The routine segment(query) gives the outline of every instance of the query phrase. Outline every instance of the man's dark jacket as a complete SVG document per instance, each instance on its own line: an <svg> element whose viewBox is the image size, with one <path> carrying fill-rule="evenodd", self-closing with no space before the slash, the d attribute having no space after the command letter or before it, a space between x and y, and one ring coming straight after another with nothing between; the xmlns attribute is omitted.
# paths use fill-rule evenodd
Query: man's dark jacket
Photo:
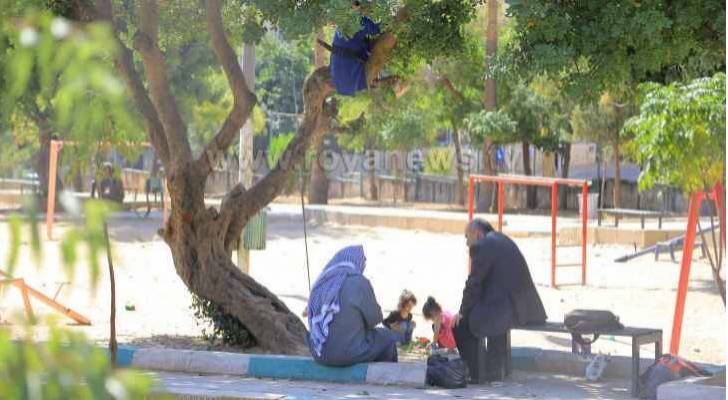
<svg viewBox="0 0 728 400"><path fill-rule="evenodd" d="M460 310L460 314L467 319L471 332L477 337L495 336L503 334L512 327L544 322L547 317L542 303L532 279L525 259L515 243L508 237L493 230L470 247L471 271L466 283Z"/></svg>

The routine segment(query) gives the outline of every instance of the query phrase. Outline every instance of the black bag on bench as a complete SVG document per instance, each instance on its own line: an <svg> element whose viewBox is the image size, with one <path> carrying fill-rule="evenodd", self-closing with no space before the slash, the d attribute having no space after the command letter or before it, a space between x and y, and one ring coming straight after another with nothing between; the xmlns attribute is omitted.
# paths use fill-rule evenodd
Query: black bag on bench
<svg viewBox="0 0 728 400"><path fill-rule="evenodd" d="M573 310L565 315L564 320L564 326L571 332L574 339L581 344L585 345L589 345L598 339L599 333L623 329L625 327L619 322L619 318L610 311L602 310ZM582 337L583 334L594 335L593 339L589 340Z"/></svg>

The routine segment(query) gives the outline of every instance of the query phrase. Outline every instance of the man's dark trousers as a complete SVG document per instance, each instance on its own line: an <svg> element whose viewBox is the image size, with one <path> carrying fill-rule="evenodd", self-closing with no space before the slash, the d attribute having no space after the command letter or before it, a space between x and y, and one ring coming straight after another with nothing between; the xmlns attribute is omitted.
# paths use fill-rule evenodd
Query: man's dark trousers
<svg viewBox="0 0 728 400"><path fill-rule="evenodd" d="M505 378L506 370L507 334L479 338L472 334L469 328L467 319L463 319L453 331L454 335L460 355L467 364L471 379L471 383L480 384L487 382L497 381L501 381Z"/></svg>

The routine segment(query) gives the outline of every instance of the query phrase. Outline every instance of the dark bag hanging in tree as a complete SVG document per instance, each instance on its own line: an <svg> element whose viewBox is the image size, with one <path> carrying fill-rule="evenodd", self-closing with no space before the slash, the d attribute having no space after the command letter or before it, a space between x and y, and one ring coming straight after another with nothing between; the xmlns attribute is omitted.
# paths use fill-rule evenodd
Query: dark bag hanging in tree
<svg viewBox="0 0 728 400"><path fill-rule="evenodd" d="M571 332L573 337L582 344L590 344L597 340L600 333L623 329L625 327L619 322L619 318L610 311L602 310L573 310L565 315L564 322L564 326ZM593 340L586 340L580 336L586 334L594 335Z"/></svg>
<svg viewBox="0 0 728 400"><path fill-rule="evenodd" d="M467 368L463 360L459 358L451 359L441 355L433 355L428 358L427 362L426 381L428 385L451 389L467 387Z"/></svg>

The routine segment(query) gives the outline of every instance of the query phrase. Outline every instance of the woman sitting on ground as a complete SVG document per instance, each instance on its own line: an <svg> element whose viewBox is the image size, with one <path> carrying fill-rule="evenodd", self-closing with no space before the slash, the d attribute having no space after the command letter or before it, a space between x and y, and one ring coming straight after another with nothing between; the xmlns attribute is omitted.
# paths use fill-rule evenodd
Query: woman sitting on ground
<svg viewBox="0 0 728 400"><path fill-rule="evenodd" d="M339 251L329 262L317 279L311 291L308 307L308 320L310 329L309 346L313 358L319 363L330 366L349 366L357 363L378 361L389 362L397 362L396 337L388 329L376 326L383 320L382 310L376 300L372 286L368 279L363 276L366 260L362 246L350 246Z"/></svg>

